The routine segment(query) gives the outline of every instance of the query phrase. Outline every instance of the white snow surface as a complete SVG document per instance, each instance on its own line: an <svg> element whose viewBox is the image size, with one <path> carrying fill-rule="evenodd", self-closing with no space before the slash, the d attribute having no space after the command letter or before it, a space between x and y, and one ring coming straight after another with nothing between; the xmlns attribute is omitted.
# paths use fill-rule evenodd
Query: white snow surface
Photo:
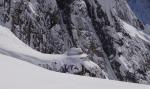
<svg viewBox="0 0 150 89"><path fill-rule="evenodd" d="M0 54L0 75L0 89L150 89L150 86L137 84L127 83L120 82L116 81L105 80L96 78L84 77L78 76L76 75L64 74L50 71L31 64L17 59L15 58Z"/></svg>

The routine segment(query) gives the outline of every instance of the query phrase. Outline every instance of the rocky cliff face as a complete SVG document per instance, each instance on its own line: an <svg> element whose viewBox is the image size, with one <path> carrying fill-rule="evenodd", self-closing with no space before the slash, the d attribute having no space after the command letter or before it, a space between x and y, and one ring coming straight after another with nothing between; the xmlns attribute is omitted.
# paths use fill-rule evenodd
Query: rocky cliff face
<svg viewBox="0 0 150 89"><path fill-rule="evenodd" d="M63 53L70 48L74 47L81 48L83 52L88 54L90 60L94 62L104 71L104 75L110 79L117 80L134 82L143 83L150 83L150 76L149 74L150 70L149 63L150 59L149 47L150 47L147 35L142 33L143 38L141 35L132 35L133 33L129 31L135 28L134 33L137 29L137 33L138 32L144 29L144 26L131 10L128 4L125 0L0 0L0 23L5 26L11 29L14 34L24 42L33 48L44 53L56 53L58 54ZM141 38L147 39L146 41Z"/></svg>

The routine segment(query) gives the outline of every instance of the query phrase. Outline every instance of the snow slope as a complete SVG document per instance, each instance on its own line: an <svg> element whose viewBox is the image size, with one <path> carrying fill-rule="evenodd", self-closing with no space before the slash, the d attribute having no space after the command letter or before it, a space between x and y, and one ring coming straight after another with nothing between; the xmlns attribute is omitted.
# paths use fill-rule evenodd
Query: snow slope
<svg viewBox="0 0 150 89"><path fill-rule="evenodd" d="M22 60L26 61L31 63L45 68L51 70L62 72L66 72L76 74L82 75L79 73L83 73L81 74L86 75L97 77L100 77L100 75L103 75L101 70L100 67L88 59L86 54L83 53L81 49L77 48L73 48L69 50L64 54L59 55L57 54L44 54L34 50L22 42L16 37L15 36L10 30L4 27L0 26L0 54L6 55L9 56Z"/></svg>
<svg viewBox="0 0 150 89"><path fill-rule="evenodd" d="M77 76L75 75L65 74L49 71L42 68L38 67L26 62L19 60L15 58L0 54L0 75L0 89L149 89L150 87L150 86L134 84L130 83L126 83L114 81L105 80L94 78Z"/></svg>

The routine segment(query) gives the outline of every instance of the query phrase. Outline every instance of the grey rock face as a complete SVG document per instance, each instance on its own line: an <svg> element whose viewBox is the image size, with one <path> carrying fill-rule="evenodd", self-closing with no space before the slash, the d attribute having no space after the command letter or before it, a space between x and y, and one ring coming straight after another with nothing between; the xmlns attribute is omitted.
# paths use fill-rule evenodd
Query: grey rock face
<svg viewBox="0 0 150 89"><path fill-rule="evenodd" d="M83 52L88 54L90 60L94 62L103 70L105 75L110 79L114 79L124 81L136 82L141 83L149 83L149 76L150 67L148 66L149 60L150 62L149 44L138 37L132 37L126 30L123 26L122 20L140 30L144 29L144 26L134 14L130 8L125 0L0 0L0 18L1 24L6 26L11 29L14 34L24 42L33 48L44 53L63 53L70 48L74 47L81 48Z"/></svg>

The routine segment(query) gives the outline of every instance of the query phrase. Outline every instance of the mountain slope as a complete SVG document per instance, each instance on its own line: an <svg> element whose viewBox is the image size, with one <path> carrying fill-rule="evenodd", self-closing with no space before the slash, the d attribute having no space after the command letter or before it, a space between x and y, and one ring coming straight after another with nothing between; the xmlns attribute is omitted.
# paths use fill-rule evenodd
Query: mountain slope
<svg viewBox="0 0 150 89"><path fill-rule="evenodd" d="M87 54L86 58L92 61L98 67L99 72L95 74L97 76L114 80L118 80L138 83L142 83L149 84L150 82L150 73L149 75L150 68L149 63L150 65L150 51L149 36L141 31L144 30L144 25L136 16L132 11L129 6L126 0L0 0L0 21L1 25L6 27L10 29L18 38L31 47L43 53L54 54L62 54L71 48L80 48L76 54L78 54L82 51ZM86 75L84 71L76 73L82 75ZM81 54L79 58L75 59L79 61L82 59ZM63 67L63 71L66 70L66 67ZM62 70L58 70L56 71L62 72ZM93 74L90 75L93 76Z"/></svg>
<svg viewBox="0 0 150 89"><path fill-rule="evenodd" d="M75 51L71 52L70 50L68 53L70 55L69 59L66 60L67 55L61 55L43 54L32 49L23 43L12 34L9 29L8 29L4 27L0 26L0 42L1 40L0 47L0 71L0 80L1 78L0 84L0 88L5 89L31 89L40 89L42 88L47 89L51 88L56 89L62 88L60 89L71 89L69 88L76 89L90 89L92 88L97 89L101 88L106 89L117 89L115 88L124 89L128 89L132 88L141 89L148 89L149 87L150 86L143 85L139 85L130 83L126 83L114 81L104 80L96 78L84 77L67 74L64 74L50 71L40 67L34 65L44 64L48 64L50 68L51 67L59 68L62 65L50 65L51 61L55 61L56 63L63 62L67 65L69 66L70 64L77 63L76 67L78 67L82 62L87 69L93 68L91 69L94 73L94 70L96 70L97 65L89 61L84 60L86 59L79 59L83 57L84 56L75 55L74 59L71 59ZM72 70L73 72L77 72L77 70ZM65 60L66 61L68 62L66 64ZM27 61L29 62L24 62Z"/></svg>

